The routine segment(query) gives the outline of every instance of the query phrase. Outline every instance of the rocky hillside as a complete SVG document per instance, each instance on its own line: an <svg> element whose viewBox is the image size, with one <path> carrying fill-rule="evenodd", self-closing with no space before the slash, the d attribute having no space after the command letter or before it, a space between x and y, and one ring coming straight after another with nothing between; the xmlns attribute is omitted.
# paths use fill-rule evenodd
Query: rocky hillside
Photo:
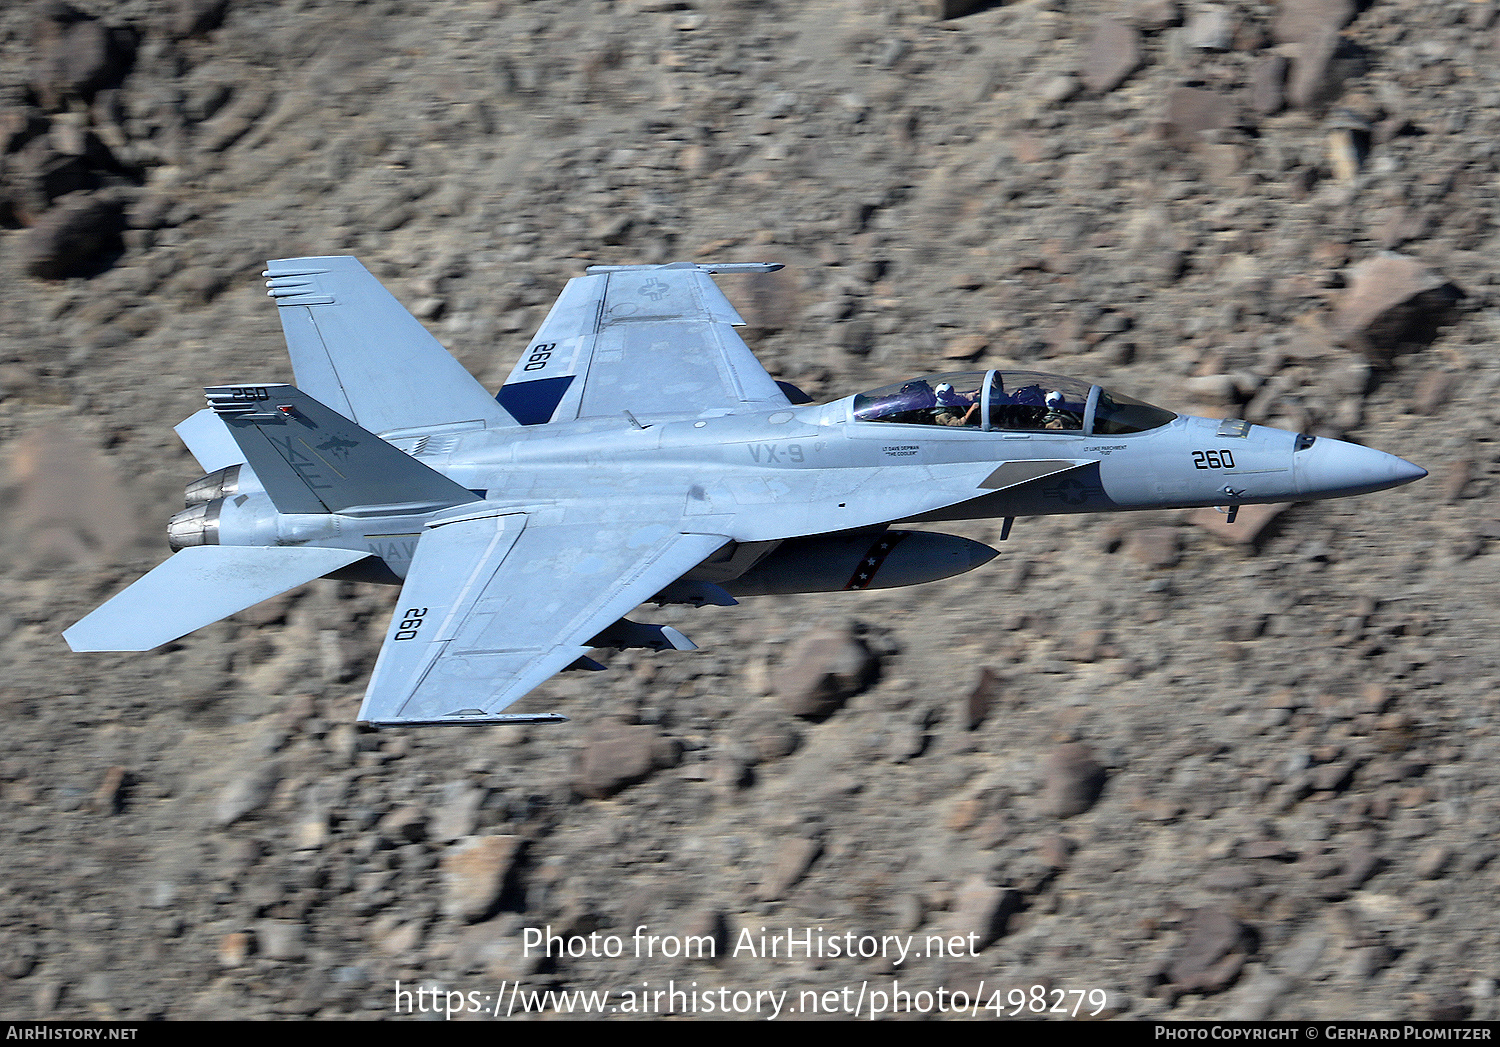
<svg viewBox="0 0 1500 1047"><path fill-rule="evenodd" d="M1151 1017L1495 1018L1500 738L1496 489L1500 313L1500 17L1495 0L1041 0L993 6L901 0L17 0L0 7L0 437L4 452L0 741L0 1014L8 1018L382 1017L439 1006L522 1012L542 990L609 992L615 1012L803 1016L887 1006L915 1012ZM1431 478L1387 494L1244 513L1232 529L1210 512L1022 519L991 565L945 584L662 612L704 650L611 657L611 673L560 676L522 706L572 716L563 727L365 732L352 723L395 593L323 581L145 655L71 655L59 631L166 555L163 527L198 468L170 431L212 383L291 379L278 323L258 275L269 257L355 253L491 388L498 385L566 279L591 262L781 261L777 275L722 278L771 373L825 399L926 372L1018 364L1097 380L1156 403L1365 442L1426 466Z"/></svg>

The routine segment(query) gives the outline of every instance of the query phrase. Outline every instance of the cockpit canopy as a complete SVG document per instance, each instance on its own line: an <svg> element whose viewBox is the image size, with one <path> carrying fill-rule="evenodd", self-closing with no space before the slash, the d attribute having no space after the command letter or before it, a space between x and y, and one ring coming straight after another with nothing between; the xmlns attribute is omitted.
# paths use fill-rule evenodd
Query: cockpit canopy
<svg viewBox="0 0 1500 1047"><path fill-rule="evenodd" d="M856 395L852 408L857 421L931 425L1006 431L1069 431L1089 436L1120 435L1141 432L1167 424L1176 417L1174 413L1075 379L1038 372L993 370L976 372L956 372L923 377Z"/></svg>

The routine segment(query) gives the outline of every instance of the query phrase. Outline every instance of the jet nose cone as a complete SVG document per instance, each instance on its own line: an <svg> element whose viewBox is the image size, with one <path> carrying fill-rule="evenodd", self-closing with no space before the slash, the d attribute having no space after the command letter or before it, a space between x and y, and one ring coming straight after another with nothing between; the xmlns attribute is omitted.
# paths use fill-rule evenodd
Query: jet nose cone
<svg viewBox="0 0 1500 1047"><path fill-rule="evenodd" d="M1294 453L1294 466L1299 494L1312 497L1331 497L1361 494L1397 487L1425 477L1426 470L1396 456L1370 448L1342 441L1320 438L1310 447Z"/></svg>
<svg viewBox="0 0 1500 1047"><path fill-rule="evenodd" d="M1410 462L1395 456L1390 456L1395 460L1395 478L1393 486L1409 483L1423 478L1428 475L1428 471Z"/></svg>

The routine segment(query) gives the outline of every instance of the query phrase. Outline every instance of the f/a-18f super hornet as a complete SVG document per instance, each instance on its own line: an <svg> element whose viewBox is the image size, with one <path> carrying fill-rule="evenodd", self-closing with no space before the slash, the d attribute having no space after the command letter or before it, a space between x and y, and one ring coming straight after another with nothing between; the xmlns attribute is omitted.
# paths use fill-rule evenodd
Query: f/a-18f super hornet
<svg viewBox="0 0 1500 1047"><path fill-rule="evenodd" d="M167 525L174 555L63 633L74 651L148 650L320 576L403 586L359 715L371 725L554 722L566 717L501 712L559 670L604 668L589 656L592 648L694 648L678 630L624 617L643 602L733 605L736 597L897 587L949 577L985 564L997 551L964 538L891 525L996 518L1051 514L1216 506L1312 499L1376 492L1424 477L1424 469L1366 446L1233 421L1180 415L1079 380L1017 369L934 374L818 405L767 375L732 327L744 323L709 274L775 271L773 264L596 265L569 282L497 395L491 396L352 256L274 260L266 274L290 350L296 386L267 382L206 388L208 406L175 428L208 475L186 487L187 508Z"/></svg>

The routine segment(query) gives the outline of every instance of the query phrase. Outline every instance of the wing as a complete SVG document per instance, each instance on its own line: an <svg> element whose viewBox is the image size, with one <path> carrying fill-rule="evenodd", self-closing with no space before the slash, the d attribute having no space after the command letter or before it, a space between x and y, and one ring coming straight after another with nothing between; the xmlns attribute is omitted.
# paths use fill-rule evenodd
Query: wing
<svg viewBox="0 0 1500 1047"><path fill-rule="evenodd" d="M430 333L353 257L337 256L272 260L265 274L270 296L276 299L298 387L369 431L386 437L394 431L445 428L466 423L476 427L512 426L516 422Z"/></svg>
<svg viewBox="0 0 1500 1047"><path fill-rule="evenodd" d="M728 542L723 535L685 534L663 526L542 523L521 512L464 518L432 527L422 535L358 718L372 724L505 722L495 715L554 674L585 656L593 639Z"/></svg>
<svg viewBox="0 0 1500 1047"><path fill-rule="evenodd" d="M499 402L523 425L626 412L642 417L787 405L787 399L732 327L745 323L708 274L715 272L767 272L782 268L779 264L675 264L664 266L593 266L585 276L570 280L498 395Z"/></svg>

